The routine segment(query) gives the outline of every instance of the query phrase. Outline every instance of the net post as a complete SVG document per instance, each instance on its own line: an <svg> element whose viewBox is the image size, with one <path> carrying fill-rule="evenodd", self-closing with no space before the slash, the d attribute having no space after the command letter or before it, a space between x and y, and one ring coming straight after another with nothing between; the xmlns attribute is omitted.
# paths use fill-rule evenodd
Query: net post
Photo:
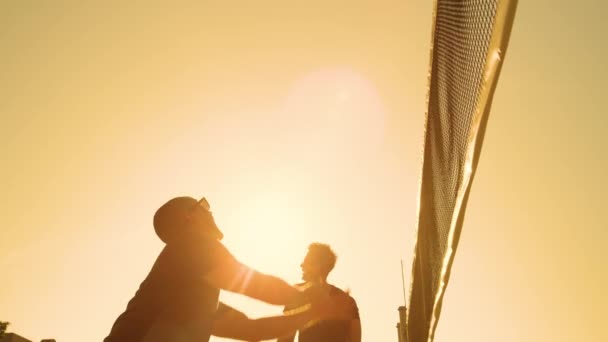
<svg viewBox="0 0 608 342"><path fill-rule="evenodd" d="M398 337L398 342L405 342L402 339L401 327L399 321L396 325Z"/></svg>
<svg viewBox="0 0 608 342"><path fill-rule="evenodd" d="M399 317L400 321L398 325L399 329L400 339L398 339L402 342L409 342L408 340L407 325L407 311L406 306L399 306L398 310L399 312Z"/></svg>

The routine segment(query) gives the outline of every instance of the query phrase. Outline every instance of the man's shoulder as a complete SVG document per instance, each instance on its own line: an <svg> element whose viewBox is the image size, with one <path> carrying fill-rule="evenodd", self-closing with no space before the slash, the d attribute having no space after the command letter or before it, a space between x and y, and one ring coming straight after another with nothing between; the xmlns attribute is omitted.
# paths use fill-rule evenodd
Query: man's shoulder
<svg viewBox="0 0 608 342"><path fill-rule="evenodd" d="M354 300L354 299L351 295L349 290L345 291L338 287L332 284L326 283L329 288L329 293L331 296L336 295L346 295L350 297ZM306 290L311 287L315 286L314 283L308 282L304 282L300 283L294 284L294 288L295 287L302 291Z"/></svg>
<svg viewBox="0 0 608 342"><path fill-rule="evenodd" d="M360 320L358 304L357 303L353 296L350 294L350 290L345 291L335 286L330 284L331 288L330 293L330 295L343 295L348 296L349 300L353 303L352 304L354 310L352 318L353 319Z"/></svg>
<svg viewBox="0 0 608 342"><path fill-rule="evenodd" d="M340 293L344 294L347 293L340 288L332 284L327 284L330 286L332 294L333 293Z"/></svg>
<svg viewBox="0 0 608 342"><path fill-rule="evenodd" d="M335 295L347 295L352 297L349 290L345 291L335 285L329 284L330 288L330 294Z"/></svg>

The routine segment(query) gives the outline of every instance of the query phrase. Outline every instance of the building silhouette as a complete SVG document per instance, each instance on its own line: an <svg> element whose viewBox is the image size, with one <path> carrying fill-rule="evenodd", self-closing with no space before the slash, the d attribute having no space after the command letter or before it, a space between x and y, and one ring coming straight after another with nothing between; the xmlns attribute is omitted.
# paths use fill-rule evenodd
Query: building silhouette
<svg viewBox="0 0 608 342"><path fill-rule="evenodd" d="M0 337L0 342L32 342L32 341L14 333L5 333L4 336ZM40 341L43 342L57 342L53 339L44 339Z"/></svg>
<svg viewBox="0 0 608 342"><path fill-rule="evenodd" d="M0 337L0 342L33 342L21 336L14 333L5 333L3 337L1 339Z"/></svg>

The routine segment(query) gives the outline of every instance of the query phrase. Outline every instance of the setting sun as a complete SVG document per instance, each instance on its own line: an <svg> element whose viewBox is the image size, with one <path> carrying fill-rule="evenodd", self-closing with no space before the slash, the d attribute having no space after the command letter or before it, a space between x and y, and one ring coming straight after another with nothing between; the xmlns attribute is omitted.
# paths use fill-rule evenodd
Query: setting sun
<svg viewBox="0 0 608 342"><path fill-rule="evenodd" d="M223 236L222 242L242 263L292 284L303 281L300 266L311 242L328 243L338 256L327 282L343 289L350 288L361 315L363 342L397 342L398 306L404 305L400 261L405 265L405 287L409 286L414 245L431 49L433 2L415 0L350 2L311 0L303 2L270 0L266 1L201 1L187 6L142 4L131 2L3 2L0 6L0 113L2 204L0 322L10 321L9 330L36 342L49 337L61 342L102 341L150 271L164 245L154 232L153 215L164 202L176 196L206 197ZM605 17L608 1L559 2L542 0L521 2L485 137L482 156L469 199L464 226L436 334L436 342L489 341L607 341L606 314L608 220L604 212L608 168L605 108ZM252 317L281 314L284 309L222 290L219 298Z"/></svg>

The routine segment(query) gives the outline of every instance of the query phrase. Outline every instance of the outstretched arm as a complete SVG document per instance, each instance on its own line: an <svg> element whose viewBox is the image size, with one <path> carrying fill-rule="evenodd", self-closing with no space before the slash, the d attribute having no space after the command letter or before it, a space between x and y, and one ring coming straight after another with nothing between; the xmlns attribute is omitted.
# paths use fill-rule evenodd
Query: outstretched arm
<svg viewBox="0 0 608 342"><path fill-rule="evenodd" d="M279 316L267 317L256 319L250 319L242 313L228 306L221 304L212 326L212 334L216 336L248 341L254 341L272 339L293 335L299 329L303 327L309 322L316 319L323 320L344 320L353 316L354 307L349 297L343 296L335 296L324 301L317 301L301 311L287 316Z"/></svg>
<svg viewBox="0 0 608 342"><path fill-rule="evenodd" d="M294 334L292 335L291 335L279 338L276 342L294 342L295 338L295 334Z"/></svg>
<svg viewBox="0 0 608 342"><path fill-rule="evenodd" d="M275 305L285 305L302 293L281 279L273 276L261 273L241 263L232 256L225 247L218 242L218 246L212 255L213 259L210 269L203 277L208 284L214 287L241 294Z"/></svg>
<svg viewBox="0 0 608 342"><path fill-rule="evenodd" d="M212 334L215 336L246 341L256 341L272 339L282 336L295 334L295 331L312 319L316 318L317 315L310 310L296 315L288 316L281 316L265 317L257 319L251 319L241 312L228 307L223 314L216 318L212 327ZM281 339L280 341L290 341Z"/></svg>

